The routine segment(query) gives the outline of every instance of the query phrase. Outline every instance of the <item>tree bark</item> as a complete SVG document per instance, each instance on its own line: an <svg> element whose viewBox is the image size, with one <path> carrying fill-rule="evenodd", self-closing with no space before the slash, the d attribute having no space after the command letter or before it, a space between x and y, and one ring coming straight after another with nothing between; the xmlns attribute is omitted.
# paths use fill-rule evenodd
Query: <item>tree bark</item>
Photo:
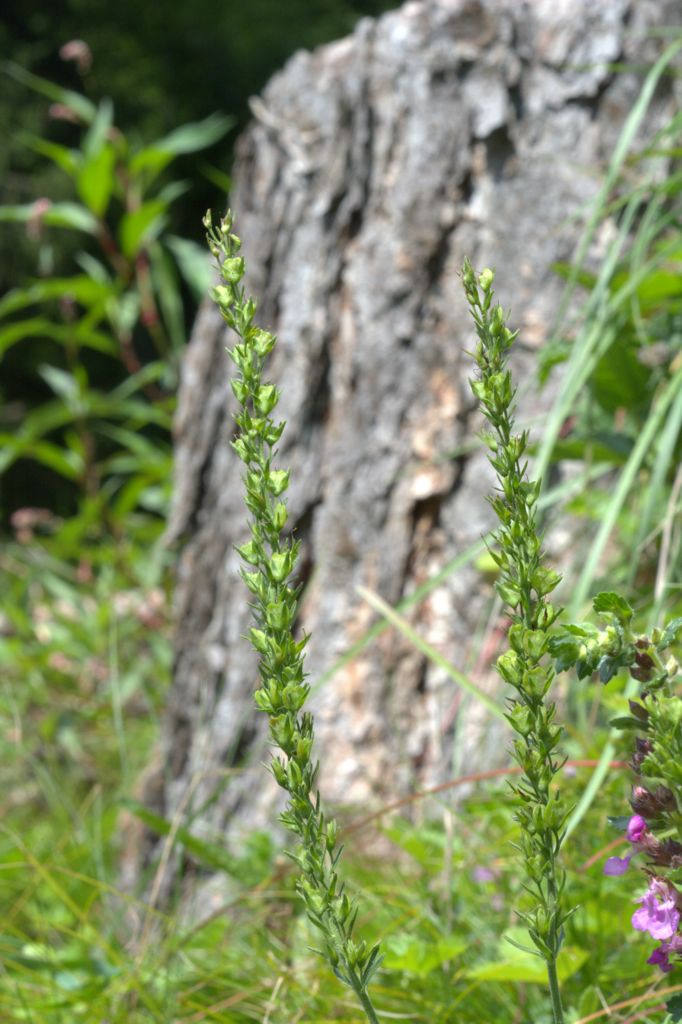
<svg viewBox="0 0 682 1024"><path fill-rule="evenodd" d="M581 227L576 216L591 199L642 81L636 72L611 72L610 63L644 64L660 53L665 42L645 35L649 27L673 21L676 4L649 0L423 0L359 25L351 37L312 53L298 52L252 104L254 120L239 142L231 202L248 267L247 286L259 300L258 321L279 336L269 375L283 391L278 412L287 420L278 465L291 468L290 523L303 546L299 572L305 583L298 628L312 634L307 653L324 799L371 809L461 772L483 770L505 762L508 741L503 727L397 633L387 629L339 666L377 619L355 589L365 585L393 605L411 595L489 530L491 475L474 432L482 426L469 390L473 334L457 272L466 253L476 267L495 266L497 295L522 330L513 368L521 382L520 415L538 418L552 403L553 389L538 393L533 380L536 349L548 338L563 287L551 265L571 259ZM229 837L272 823L278 796L262 762L267 760L266 721L252 710L256 662L246 640L249 612L233 546L247 537L239 463L230 448L234 412L225 326L210 303L200 313L184 362L176 432L175 494L169 536L178 543L175 662L160 762L145 795L170 820L181 813L196 834ZM502 629L492 617L490 581L471 562L448 574L405 613L416 630L454 664L504 700L490 667ZM654 105L648 127L666 117L670 96L663 90ZM174 878L172 857L165 885Z"/></svg>

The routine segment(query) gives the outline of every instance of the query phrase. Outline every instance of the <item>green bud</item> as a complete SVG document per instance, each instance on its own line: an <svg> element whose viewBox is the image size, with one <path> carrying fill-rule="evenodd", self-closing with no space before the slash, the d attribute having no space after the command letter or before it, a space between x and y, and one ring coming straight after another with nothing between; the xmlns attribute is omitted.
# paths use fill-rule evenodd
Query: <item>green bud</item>
<svg viewBox="0 0 682 1024"><path fill-rule="evenodd" d="M268 638L263 631L252 627L249 631L249 637L253 647L255 648L258 653L265 654L268 650Z"/></svg>
<svg viewBox="0 0 682 1024"><path fill-rule="evenodd" d="M488 292L491 288L495 277L494 271L486 267L479 275L479 284L483 292Z"/></svg>
<svg viewBox="0 0 682 1024"><path fill-rule="evenodd" d="M234 291L230 285L223 284L213 288L210 293L213 300L222 308L230 307L234 302Z"/></svg>
<svg viewBox="0 0 682 1024"><path fill-rule="evenodd" d="M291 624L292 617L289 607L283 602L276 602L268 604L265 610L265 619L267 624L271 629L278 630L287 629Z"/></svg>
<svg viewBox="0 0 682 1024"><path fill-rule="evenodd" d="M252 540L241 546L235 547L235 549L242 559L248 563L255 566L259 564L262 554L262 550L254 540Z"/></svg>
<svg viewBox="0 0 682 1024"><path fill-rule="evenodd" d="M273 525L278 532L281 532L287 521L288 515L286 505L282 502L278 502L273 511Z"/></svg>
<svg viewBox="0 0 682 1024"><path fill-rule="evenodd" d="M271 556L268 565L268 570L272 578L276 582L282 582L289 574L291 570L291 554L288 550L287 552L275 553Z"/></svg>
<svg viewBox="0 0 682 1024"><path fill-rule="evenodd" d="M268 489L273 496L277 497L287 489L289 482L289 471L280 470L270 471L267 478L267 485Z"/></svg>
<svg viewBox="0 0 682 1024"><path fill-rule="evenodd" d="M266 417L278 403L280 395L278 389L273 385L263 385L259 388L254 400L255 406L259 413Z"/></svg>
<svg viewBox="0 0 682 1024"><path fill-rule="evenodd" d="M499 673L505 681L511 685L516 686L520 684L522 676L522 665L516 653L510 650L501 655L497 660L496 667Z"/></svg>
<svg viewBox="0 0 682 1024"><path fill-rule="evenodd" d="M286 788L288 779L286 767L282 760L278 758L273 758L270 765L271 771L276 781L281 788Z"/></svg>
<svg viewBox="0 0 682 1024"><path fill-rule="evenodd" d="M243 276L245 268L243 257L229 257L222 263L221 270L224 279L231 284L235 284L239 282Z"/></svg>
<svg viewBox="0 0 682 1024"><path fill-rule="evenodd" d="M266 357L272 350L276 344L276 340L275 336L268 332L258 328L252 330L250 340L257 355L261 358Z"/></svg>

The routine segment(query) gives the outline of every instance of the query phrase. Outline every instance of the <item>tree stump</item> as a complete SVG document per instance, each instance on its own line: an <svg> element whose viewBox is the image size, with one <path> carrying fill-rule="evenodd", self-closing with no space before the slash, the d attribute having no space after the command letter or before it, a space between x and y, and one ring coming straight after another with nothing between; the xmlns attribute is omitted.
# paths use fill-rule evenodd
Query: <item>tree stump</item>
<svg viewBox="0 0 682 1024"><path fill-rule="evenodd" d="M259 300L258 321L279 338L268 376L283 390L278 412L288 421L277 465L291 468L290 525L302 543L300 629L312 634L307 654L324 800L373 809L462 772L490 768L506 761L506 730L392 628L368 643L359 644L377 618L355 589L362 584L393 605L407 598L480 539L491 525L489 468L474 432L482 426L468 387L473 336L458 274L465 253L476 267L495 266L497 295L522 331L513 366L521 386L520 415L537 418L552 404L552 388L539 393L533 381L536 350L548 336L563 288L551 265L572 257L581 226L576 216L596 193L601 173L642 82L637 73L610 71L610 63L646 64L661 52L665 43L647 30L674 20L676 3L644 0L424 0L358 25L352 37L294 57L252 104L253 121L239 142L231 202L247 263L247 287ZM169 820L182 814L192 832L232 840L254 827L272 827L279 797L262 763L268 760L265 718L253 710L256 661L245 639L250 614L233 546L247 539L239 463L230 448L234 413L225 325L208 302L200 313L184 361L176 429L175 491L169 535L178 546L175 661L159 767L149 775L143 797ZM416 631L456 665L504 700L491 666L497 647L489 580L470 562L447 574L405 613ZM670 97L663 90L648 123L661 122ZM177 880L177 863L171 857L162 890ZM137 866L150 855L150 837L132 858Z"/></svg>

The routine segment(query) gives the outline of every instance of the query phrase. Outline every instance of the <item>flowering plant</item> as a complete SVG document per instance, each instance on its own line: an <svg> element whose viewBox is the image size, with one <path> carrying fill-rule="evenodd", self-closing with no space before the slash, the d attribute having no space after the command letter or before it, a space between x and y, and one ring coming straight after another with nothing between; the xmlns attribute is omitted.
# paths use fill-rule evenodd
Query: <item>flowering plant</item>
<svg viewBox="0 0 682 1024"><path fill-rule="evenodd" d="M605 626L601 630L590 623L566 626L550 642L550 651L555 657L558 672L574 666L580 679L596 671L604 684L623 668L642 685L639 697L629 701L629 715L616 719L612 724L622 730L632 731L635 735L631 766L637 777L630 800L633 815L625 820L626 836L632 847L624 857L611 857L605 862L604 873L611 876L624 875L635 855L646 856L647 891L636 900L642 905L633 913L632 926L660 943L647 960L667 972L674 968L670 958L682 959L682 935L680 928L682 905L682 843L682 705L680 690L682 675L678 661L670 652L682 630L682 618L673 619L665 628L638 635L631 627L634 610L619 594L605 591L594 598L593 607Z"/></svg>

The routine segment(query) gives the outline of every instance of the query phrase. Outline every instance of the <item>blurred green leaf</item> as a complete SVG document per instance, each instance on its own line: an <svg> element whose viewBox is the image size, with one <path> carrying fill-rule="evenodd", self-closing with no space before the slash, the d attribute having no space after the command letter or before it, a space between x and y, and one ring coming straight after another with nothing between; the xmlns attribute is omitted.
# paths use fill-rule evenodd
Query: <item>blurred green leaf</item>
<svg viewBox="0 0 682 1024"><path fill-rule="evenodd" d="M165 216L168 206L166 201L159 199L154 199L142 204L139 208L127 213L122 217L119 228L119 237L122 251L128 259L132 259L144 245L148 244L158 236L165 224Z"/></svg>
<svg viewBox="0 0 682 1024"><path fill-rule="evenodd" d="M80 119L86 124L93 123L97 113L97 108L93 103L80 93L65 89L53 82L42 78L28 71L16 63L7 61L2 64L2 70L17 81L55 102L61 104L75 112Z"/></svg>
<svg viewBox="0 0 682 1024"><path fill-rule="evenodd" d="M112 338L103 332L91 329L83 322L66 325L56 324L42 316L19 321L0 328L0 356L14 344L32 338L48 338L62 345L74 345L87 347L108 355L117 356L118 347Z"/></svg>
<svg viewBox="0 0 682 1024"><path fill-rule="evenodd" d="M425 977L448 961L459 958L466 950L468 944L459 937L454 936L429 941L408 933L388 937L382 944L384 955L383 967L391 970L402 971L421 977Z"/></svg>
<svg viewBox="0 0 682 1024"><path fill-rule="evenodd" d="M113 126L113 118L114 110L112 101L105 97L100 101L94 118L83 140L82 149L86 161L98 156L104 148L107 148L111 141L111 134Z"/></svg>
<svg viewBox="0 0 682 1024"><path fill-rule="evenodd" d="M204 298L214 279L214 273L205 247L193 242L174 235L167 235L163 241L173 254L181 274L192 290L196 298L200 300Z"/></svg>
<svg viewBox="0 0 682 1024"><path fill-rule="evenodd" d="M77 186L80 197L89 209L100 219L105 213L115 186L115 166L116 160L113 148L109 145L105 145L86 160L77 176Z"/></svg>
<svg viewBox="0 0 682 1024"><path fill-rule="evenodd" d="M51 203L39 216L40 221L50 227L62 227L85 232L95 236L99 230L99 225L97 220L89 210L77 203L65 201ZM28 223L37 217L35 203L28 204L0 206L0 222Z"/></svg>
<svg viewBox="0 0 682 1024"><path fill-rule="evenodd" d="M153 243L149 248L150 265L154 289L172 349L178 351L182 349L186 341L186 335L184 319L184 308L180 292L178 277L172 260L170 256L159 243Z"/></svg>
<svg viewBox="0 0 682 1024"><path fill-rule="evenodd" d="M87 275L77 275L65 278L56 277L34 282L24 287L12 290L0 300L0 318L33 305L50 300L67 298L85 307L90 307L102 304L112 295L112 286L105 282L94 280Z"/></svg>
<svg viewBox="0 0 682 1024"><path fill-rule="evenodd" d="M136 153L130 161L130 171L135 175L145 172L151 178L157 175L177 156L192 153L207 148L224 136L234 123L234 118L215 113L201 121L184 125Z"/></svg>
<svg viewBox="0 0 682 1024"><path fill-rule="evenodd" d="M74 179L82 163L82 156L79 152L40 137L25 133L20 136L23 143L37 153L46 157L59 167L70 177Z"/></svg>

